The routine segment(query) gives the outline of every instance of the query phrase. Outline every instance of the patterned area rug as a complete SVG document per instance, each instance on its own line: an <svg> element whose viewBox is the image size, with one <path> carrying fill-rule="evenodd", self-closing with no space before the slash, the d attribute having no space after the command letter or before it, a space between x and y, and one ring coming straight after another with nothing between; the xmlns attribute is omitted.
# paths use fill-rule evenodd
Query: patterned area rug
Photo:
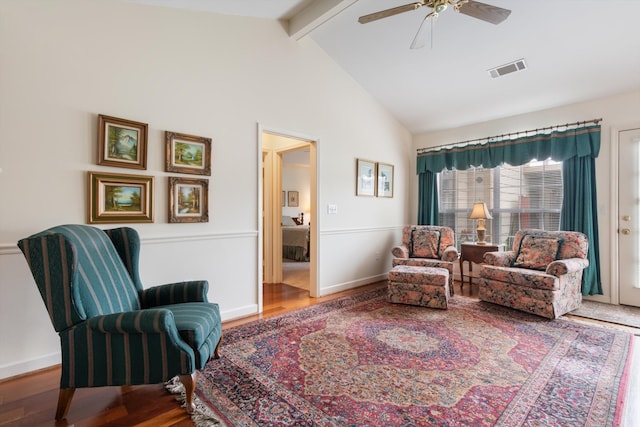
<svg viewBox="0 0 640 427"><path fill-rule="evenodd" d="M569 313L571 315L624 325L636 328L640 328L640 308L629 306L607 304L593 301L583 300L582 305L580 308Z"/></svg>
<svg viewBox="0 0 640 427"><path fill-rule="evenodd" d="M203 403L210 407L224 426L447 426L462 425L485 426L543 425L556 426L616 426L619 422L626 389L633 335L622 331L585 325L567 320L552 321L467 298L453 297L447 311L387 303L385 288L312 306L304 309L226 330L221 350L222 359L211 361L199 376L197 393Z"/></svg>

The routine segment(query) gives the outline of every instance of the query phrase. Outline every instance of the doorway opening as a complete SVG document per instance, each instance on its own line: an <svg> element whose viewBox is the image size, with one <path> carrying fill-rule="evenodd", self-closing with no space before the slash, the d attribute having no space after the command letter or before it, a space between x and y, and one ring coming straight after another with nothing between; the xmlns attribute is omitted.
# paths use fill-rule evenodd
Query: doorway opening
<svg viewBox="0 0 640 427"><path fill-rule="evenodd" d="M259 227L259 262L261 274L258 291L259 311L262 312L262 304L265 292L305 292L312 297L318 297L317 280L317 147L317 141L313 139L271 130L261 129L259 135L261 191L259 201L261 223Z"/></svg>
<svg viewBox="0 0 640 427"><path fill-rule="evenodd" d="M282 206L282 278L281 283L309 292L310 260L309 256L310 242L310 160L310 149L308 145L282 152L281 175L283 201Z"/></svg>

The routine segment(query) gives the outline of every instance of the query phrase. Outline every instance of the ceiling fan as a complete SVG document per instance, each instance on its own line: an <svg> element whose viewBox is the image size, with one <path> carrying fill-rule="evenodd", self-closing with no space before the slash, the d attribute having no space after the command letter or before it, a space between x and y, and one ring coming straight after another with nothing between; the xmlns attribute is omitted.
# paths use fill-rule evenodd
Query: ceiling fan
<svg viewBox="0 0 640 427"><path fill-rule="evenodd" d="M387 9L370 14L362 16L357 21L363 24L402 13L415 10L424 6L434 10L425 16L411 45L411 49L417 49L424 46L424 34L427 21L436 19L438 15L447 9L449 5L453 6L454 10L461 13L496 25L504 21L510 15L511 10L498 7L472 0L423 0L400 6Z"/></svg>

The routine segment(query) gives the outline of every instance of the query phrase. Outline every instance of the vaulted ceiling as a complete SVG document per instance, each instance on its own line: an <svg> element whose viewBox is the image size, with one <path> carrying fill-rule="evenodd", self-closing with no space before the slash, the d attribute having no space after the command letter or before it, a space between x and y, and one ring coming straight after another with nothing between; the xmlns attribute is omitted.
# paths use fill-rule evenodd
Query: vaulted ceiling
<svg viewBox="0 0 640 427"><path fill-rule="evenodd" d="M459 13L449 6L427 29L425 48L413 50L410 45L423 19L432 10L424 7L365 24L358 23L359 16L410 3L406 0L128 0L133 2L219 13L281 20L292 38L310 37L366 90L413 133L449 128L588 100L640 89L640 0L484 0L488 4L511 10L511 14L504 22L496 25ZM487 70L521 59L525 60L527 69L492 79Z"/></svg>

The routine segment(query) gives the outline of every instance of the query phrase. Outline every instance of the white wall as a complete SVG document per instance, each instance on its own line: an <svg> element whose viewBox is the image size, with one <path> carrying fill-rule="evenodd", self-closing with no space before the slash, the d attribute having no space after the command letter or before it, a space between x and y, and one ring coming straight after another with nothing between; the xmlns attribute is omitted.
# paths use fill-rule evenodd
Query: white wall
<svg viewBox="0 0 640 427"><path fill-rule="evenodd" d="M614 190L614 177L618 170L612 170L612 151L611 130L640 125L640 90L610 97L545 110L443 131L418 135L414 137L414 148L417 149L502 134L591 119L602 118L601 147L599 156L596 160L596 172L598 203L598 212L602 284L604 295L587 298L599 301L617 303L615 299L616 291L612 289L612 269L616 268L609 257L616 245L615 208L611 206L611 194ZM417 217L417 201L414 197L410 211L414 222ZM417 175L412 182L412 194L417 194ZM412 159L414 172L416 164L416 155Z"/></svg>
<svg viewBox="0 0 640 427"><path fill-rule="evenodd" d="M285 161L282 166L282 187L285 192L285 201L286 206L282 207L282 214L294 217L298 217L302 211L305 217L305 224L309 223L310 203L310 168L308 164L288 163ZM298 207L290 207L288 203L288 191L298 191Z"/></svg>
<svg viewBox="0 0 640 427"><path fill-rule="evenodd" d="M131 4L121 1L51 0L0 0L0 116L0 293L0 379L56 363L59 359L58 342L25 261L15 244L19 239L56 224L86 222L86 170L155 176L155 223L134 225L142 237L141 275L146 287L175 280L206 279L210 281L210 299L220 304L224 321L258 311L258 174L257 125L318 137L319 179L319 284L322 295L379 278L389 269L389 249L399 238L399 229L409 218L409 184L416 168L411 166L411 135L310 40L291 41L277 21L226 16ZM209 223L167 224L167 177L177 175L164 172L164 130L213 138L212 175L209 181ZM96 166L97 114L102 114L149 123L148 166L146 171ZM355 197L355 160L357 156L392 163L396 168L395 197L391 199ZM327 215L326 204L338 204L338 215Z"/></svg>

